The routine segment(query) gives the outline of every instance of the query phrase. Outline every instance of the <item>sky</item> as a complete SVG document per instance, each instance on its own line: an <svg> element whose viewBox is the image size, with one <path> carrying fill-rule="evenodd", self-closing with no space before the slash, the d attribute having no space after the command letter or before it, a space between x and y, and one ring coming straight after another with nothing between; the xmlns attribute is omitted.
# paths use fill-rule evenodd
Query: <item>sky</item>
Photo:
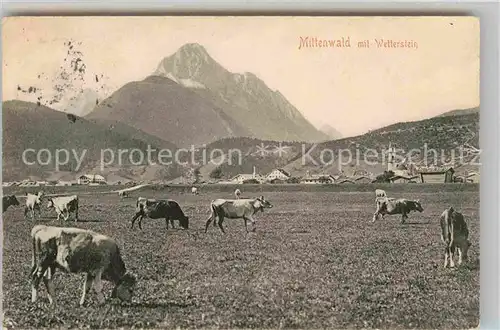
<svg viewBox="0 0 500 330"><path fill-rule="evenodd" d="M204 46L210 55L229 71L237 73L253 72L274 90L278 90L316 127L327 124L337 129L345 136L353 136L396 122L428 118L449 110L479 106L479 19L472 17L10 17L3 18L2 31L3 55L2 87L3 100L26 99L25 95L17 91L17 85L36 85L43 89L51 87L49 82L40 82L38 75L55 76L66 54L65 41L70 39L81 42L80 49L89 74L105 74L108 94L131 81L142 80L155 70L161 59L172 54L185 43L198 43ZM301 40L325 40L350 39L351 47L300 47ZM380 39L407 42L419 47L396 48L376 47ZM360 48L357 43L369 39L370 47Z"/></svg>

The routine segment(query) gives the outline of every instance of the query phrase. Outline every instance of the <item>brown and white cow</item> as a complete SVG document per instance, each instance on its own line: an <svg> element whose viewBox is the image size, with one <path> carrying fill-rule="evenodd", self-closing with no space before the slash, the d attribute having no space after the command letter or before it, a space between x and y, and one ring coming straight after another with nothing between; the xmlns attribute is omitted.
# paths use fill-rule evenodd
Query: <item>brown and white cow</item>
<svg viewBox="0 0 500 330"><path fill-rule="evenodd" d="M86 278L83 285L82 295L80 301L80 305L84 304L87 292L93 287L97 295L100 304L104 303L105 299L102 289L102 279L112 282L114 286L111 298L116 297L123 301L130 301L136 284L136 277L127 271L118 246L114 240L104 235L88 230L77 228L37 225L32 228L31 235L33 248L31 277L32 295L32 302L36 302L40 282L42 277L48 293L49 303L53 305L55 292L52 281L55 271L59 269L67 273L86 273Z"/></svg>
<svg viewBox="0 0 500 330"><path fill-rule="evenodd" d="M446 268L449 264L451 268L455 267L454 261L455 251L458 251L459 258L458 261L458 265L461 265L463 261L468 261L468 251L471 244L469 240L469 232L468 227L463 215L459 212L455 211L453 207L449 207L440 215L441 239L445 245L445 256L444 267Z"/></svg>
<svg viewBox="0 0 500 330"><path fill-rule="evenodd" d="M269 201L265 200L264 196L252 199L239 199L235 200L217 199L212 201L210 206L211 214L206 223L205 232L207 232L209 224L214 220L214 226L218 225L222 232L225 233L223 225L224 218L233 219L243 219L245 224L246 231L248 232L247 222L251 220L252 226L252 231L256 231L255 222L253 215L259 211L264 212L264 208L272 208L273 206ZM216 222L216 218L218 218L218 222Z"/></svg>
<svg viewBox="0 0 500 330"><path fill-rule="evenodd" d="M62 216L66 222L69 218L71 212L75 213L75 222L79 221L78 220L79 200L77 195L71 195L73 196L51 197L48 198L48 206L47 204L48 209L55 209L57 216L57 221Z"/></svg>
<svg viewBox="0 0 500 330"><path fill-rule="evenodd" d="M19 202L15 195L9 195L7 196L3 196L2 199L2 213L3 213L11 206L17 206L21 204Z"/></svg>
<svg viewBox="0 0 500 330"><path fill-rule="evenodd" d="M419 200L410 200L402 198L398 199L385 197L380 197L376 199L376 212L374 213L372 222L376 221L380 215L391 215L402 214L401 223L405 223L406 219L408 218L408 214L412 211L416 211L423 212L423 208Z"/></svg>
<svg viewBox="0 0 500 330"><path fill-rule="evenodd" d="M41 216L41 205L44 194L41 190L35 195L30 193L26 193L26 204L24 214L24 218L27 219L27 214L31 212L32 220L35 220L35 211L38 211L39 217Z"/></svg>
<svg viewBox="0 0 500 330"><path fill-rule="evenodd" d="M136 213L132 220L131 227L132 230L135 222L139 218L138 224L140 229L142 229L142 220L145 216L151 219L165 219L167 228L168 229L169 220L174 229L174 220L178 220L181 227L188 230L189 224L189 217L186 216L176 201L168 199L164 200L150 199L139 197L136 203Z"/></svg>

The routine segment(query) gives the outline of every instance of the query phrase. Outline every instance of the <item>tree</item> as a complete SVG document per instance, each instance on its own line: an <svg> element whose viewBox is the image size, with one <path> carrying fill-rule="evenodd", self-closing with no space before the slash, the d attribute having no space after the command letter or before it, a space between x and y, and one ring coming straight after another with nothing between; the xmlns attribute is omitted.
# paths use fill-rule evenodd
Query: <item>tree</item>
<svg viewBox="0 0 500 330"><path fill-rule="evenodd" d="M221 179L223 177L223 173L221 167L219 166L212 170L209 176L214 179Z"/></svg>

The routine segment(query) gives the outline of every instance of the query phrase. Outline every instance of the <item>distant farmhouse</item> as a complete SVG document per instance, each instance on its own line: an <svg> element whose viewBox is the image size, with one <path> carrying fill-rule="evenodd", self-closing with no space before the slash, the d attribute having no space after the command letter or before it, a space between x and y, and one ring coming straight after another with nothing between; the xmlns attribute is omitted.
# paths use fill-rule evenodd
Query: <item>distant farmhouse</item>
<svg viewBox="0 0 500 330"><path fill-rule="evenodd" d="M276 169L272 171L266 176L266 181L271 182L274 180L280 180L284 181L288 180L291 176L289 173L282 169Z"/></svg>
<svg viewBox="0 0 500 330"><path fill-rule="evenodd" d="M102 175L94 174L85 174L78 177L77 182L80 185L88 185L103 184L107 184L106 180L105 179Z"/></svg>
<svg viewBox="0 0 500 330"><path fill-rule="evenodd" d="M453 176L455 171L452 167L424 167L418 169L420 179L422 183L450 183L454 182Z"/></svg>
<svg viewBox="0 0 500 330"><path fill-rule="evenodd" d="M253 169L253 173L251 174L239 174L230 179L230 183L235 184L242 184L251 180L255 180L260 183L262 183L266 179L256 172L256 168L254 165Z"/></svg>
<svg viewBox="0 0 500 330"><path fill-rule="evenodd" d="M331 184L335 183L335 179L332 175L328 174L315 174L311 175L308 171L306 175L306 176L303 177L300 182L302 184Z"/></svg>

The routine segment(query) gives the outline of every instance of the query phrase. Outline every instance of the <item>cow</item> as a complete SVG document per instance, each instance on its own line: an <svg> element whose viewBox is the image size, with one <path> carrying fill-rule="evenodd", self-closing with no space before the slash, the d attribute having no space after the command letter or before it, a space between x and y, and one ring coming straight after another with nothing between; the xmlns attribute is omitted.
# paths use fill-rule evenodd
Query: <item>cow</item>
<svg viewBox="0 0 500 330"><path fill-rule="evenodd" d="M198 189L196 187L192 187L191 189L191 193L195 195L198 195Z"/></svg>
<svg viewBox="0 0 500 330"><path fill-rule="evenodd" d="M83 284L82 295L80 301L80 307L84 304L89 290L93 287L97 295L99 304L103 304L106 300L102 291L103 286L101 280L111 281L114 285L111 297L118 298L123 301L130 301L137 281L135 275L127 271L118 246L114 240L104 235L88 230L78 228L37 225L31 229L32 246L33 247L31 277L32 303L36 302L40 282L42 277L48 293L49 304L53 305L55 293L52 281L55 271L59 269L66 273L86 273L86 278Z"/></svg>
<svg viewBox="0 0 500 330"><path fill-rule="evenodd" d="M151 219L156 219L165 218L167 229L168 231L168 222L170 221L173 229L174 227L174 220L178 220L181 227L188 230L189 224L189 218L184 213L177 202L169 199L165 200L148 199L141 197L139 197L136 203L136 213L131 222L131 228L132 230L135 222L139 217L139 229L143 230L141 225L143 217L147 217Z"/></svg>
<svg viewBox="0 0 500 330"><path fill-rule="evenodd" d="M242 219L244 220L246 232L248 233L247 221L251 221L252 225L252 230L254 233L256 229L253 215L259 211L264 212L264 208L272 208L273 206L269 201L265 200L264 196L261 196L253 199L238 199L234 200L218 199L212 201L210 207L211 213L206 223L205 229L205 233L207 232L209 224L213 221L215 226L217 222L220 230L225 233L223 225L224 218L233 219ZM218 217L218 222L215 221Z"/></svg>
<svg viewBox="0 0 500 330"><path fill-rule="evenodd" d="M240 197L242 193L240 190L241 189L236 189L234 192L234 194L236 199L240 199Z"/></svg>
<svg viewBox="0 0 500 330"><path fill-rule="evenodd" d="M442 242L445 243L445 255L444 268L446 268L449 264L451 268L455 267L454 261L455 251L458 250L459 259L457 265L461 265L463 261L468 261L468 251L471 244L469 240L469 232L468 227L463 215L452 207L448 207L440 216L441 238Z"/></svg>
<svg viewBox="0 0 500 330"><path fill-rule="evenodd" d="M129 195L128 191L127 191L122 190L118 191L118 196L122 198L126 198L130 196Z"/></svg>
<svg viewBox="0 0 500 330"><path fill-rule="evenodd" d="M381 189L377 189L375 190L376 198L383 197L387 197L387 195L385 191Z"/></svg>
<svg viewBox="0 0 500 330"><path fill-rule="evenodd" d="M26 204L24 214L24 218L27 219L27 215L30 211L32 218L32 220L35 220L35 211L38 211L40 217L41 215L41 210L40 208L42 200L44 193L40 191L35 195L30 193L26 193Z"/></svg>
<svg viewBox="0 0 500 330"><path fill-rule="evenodd" d="M9 206L17 206L21 204L19 202L15 195L9 195L7 196L3 196L2 201L2 213L3 213L7 210Z"/></svg>
<svg viewBox="0 0 500 330"><path fill-rule="evenodd" d="M372 222L378 219L379 215L382 215L382 217L387 214L389 215L402 214L401 223L405 223L406 219L408 218L408 214L412 211L416 211L423 212L423 208L419 200L410 200L402 198L398 199L383 197L379 197L376 201L377 208L375 213L374 213Z"/></svg>
<svg viewBox="0 0 500 330"><path fill-rule="evenodd" d="M74 212L75 216L75 222L77 222L78 218L79 200L77 195L73 195L69 196L57 197L50 198L49 196L47 208L50 209L55 209L57 216L57 220L60 220L61 214L66 222L69 218L71 212Z"/></svg>

